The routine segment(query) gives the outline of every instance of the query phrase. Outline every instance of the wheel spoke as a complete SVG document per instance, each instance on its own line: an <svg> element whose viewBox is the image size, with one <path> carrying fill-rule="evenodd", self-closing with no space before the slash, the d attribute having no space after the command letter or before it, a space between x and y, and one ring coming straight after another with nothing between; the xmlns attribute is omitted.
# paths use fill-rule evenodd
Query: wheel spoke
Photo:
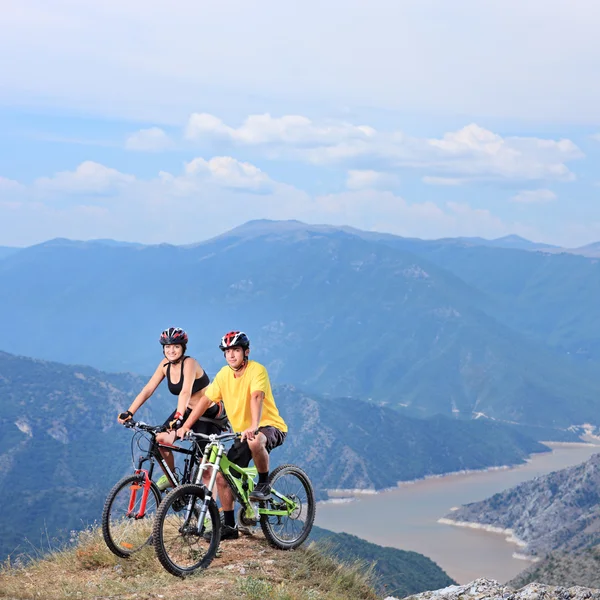
<svg viewBox="0 0 600 600"><path fill-rule="evenodd" d="M211 499L203 526L198 531L198 519L204 499L203 487L190 484L174 489L163 501L159 509L155 522L154 529L155 551L162 565L170 572L175 575L184 576L200 568L206 567L213 559L218 547L219 537L218 509ZM188 509L191 505L191 516Z"/></svg>
<svg viewBox="0 0 600 600"><path fill-rule="evenodd" d="M118 556L127 557L140 549L148 542L152 532L152 522L160 500L160 496L155 488L150 488L147 498L145 513L142 518L135 518L139 515L143 498L142 479L138 476L130 476L122 480L114 486L106 500L102 518L102 528L105 541L110 550Z"/></svg>
<svg viewBox="0 0 600 600"><path fill-rule="evenodd" d="M295 548L303 542L310 532L314 520L315 512L314 494L309 479L301 469L292 465L283 465L272 472L270 484L273 490L273 497L282 496L296 505L289 515L261 515L261 525L266 537L274 545L283 549ZM266 504L272 509L281 510L290 510L289 504L280 499L273 499Z"/></svg>

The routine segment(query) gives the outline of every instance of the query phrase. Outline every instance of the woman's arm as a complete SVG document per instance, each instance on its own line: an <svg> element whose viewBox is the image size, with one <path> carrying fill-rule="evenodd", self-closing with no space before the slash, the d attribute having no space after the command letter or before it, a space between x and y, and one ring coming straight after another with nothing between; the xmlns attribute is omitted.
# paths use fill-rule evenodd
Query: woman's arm
<svg viewBox="0 0 600 600"><path fill-rule="evenodd" d="M165 376L163 369L163 363L162 360L151 378L134 400L127 411L132 415L143 405L154 392ZM123 423L125 420L118 418L119 422Z"/></svg>

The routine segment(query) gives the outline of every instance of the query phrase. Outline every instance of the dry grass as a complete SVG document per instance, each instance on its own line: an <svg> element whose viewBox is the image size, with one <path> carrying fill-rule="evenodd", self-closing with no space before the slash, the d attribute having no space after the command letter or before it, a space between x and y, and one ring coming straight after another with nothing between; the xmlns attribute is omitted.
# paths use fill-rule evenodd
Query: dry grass
<svg viewBox="0 0 600 600"><path fill-rule="evenodd" d="M146 547L129 559L119 559L106 548L100 531L96 529L80 534L79 543L72 548L55 552L43 558L33 559L24 566L14 566L7 562L0 567L0 598L58 600L71 599L100 599L145 600L161 598L183 600L212 600L232 598L254 600L374 600L378 597L368 582L370 576L360 564L342 565L312 546L285 553L271 547L261 534L223 542L221 556L215 559L209 568L185 579L180 579L169 575L155 558L153 548Z"/></svg>

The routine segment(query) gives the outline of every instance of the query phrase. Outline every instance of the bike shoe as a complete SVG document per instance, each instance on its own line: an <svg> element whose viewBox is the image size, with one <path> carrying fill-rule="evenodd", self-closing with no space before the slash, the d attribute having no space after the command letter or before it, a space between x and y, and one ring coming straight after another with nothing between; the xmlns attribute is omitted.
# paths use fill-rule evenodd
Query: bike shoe
<svg viewBox="0 0 600 600"><path fill-rule="evenodd" d="M239 531L237 527L233 527L222 524L221 527L221 538L220 536L221 541L226 540L235 539L239 539ZM206 531L203 536L206 541L210 541L212 536L212 531Z"/></svg>
<svg viewBox="0 0 600 600"><path fill-rule="evenodd" d="M221 533L220 540L236 539L240 538L239 537L239 531L237 526L232 527L225 524L221 526Z"/></svg>
<svg viewBox="0 0 600 600"><path fill-rule="evenodd" d="M266 483L259 483L251 493L250 492L249 499L252 501L265 501L271 499L271 490L270 486Z"/></svg>

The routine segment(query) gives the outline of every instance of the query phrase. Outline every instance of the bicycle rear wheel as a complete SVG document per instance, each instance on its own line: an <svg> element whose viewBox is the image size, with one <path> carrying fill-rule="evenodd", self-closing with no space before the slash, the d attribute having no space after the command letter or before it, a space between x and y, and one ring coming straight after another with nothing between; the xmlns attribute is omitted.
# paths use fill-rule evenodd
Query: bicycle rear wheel
<svg viewBox="0 0 600 600"><path fill-rule="evenodd" d="M143 496L144 474L128 476L119 481L110 491L105 502L102 517L102 531L105 542L109 549L116 555L122 558L127 558L140 549L149 542L152 531L152 521L160 503L160 492L153 482L148 493L144 515L140 516L140 512Z"/></svg>
<svg viewBox="0 0 600 600"><path fill-rule="evenodd" d="M271 544L279 549L288 550L296 548L306 540L312 528L315 517L315 500L312 485L306 473L299 467L289 464L278 466L269 476L269 484L271 488L271 499L265 502L266 509L288 511L289 515L270 515L262 514L260 521L264 535ZM294 504L290 506L289 502Z"/></svg>
<svg viewBox="0 0 600 600"><path fill-rule="evenodd" d="M220 542L220 521L219 512L214 500L210 499L204 521L199 529L198 519L205 496L205 489L203 485L187 484L173 489L163 500L158 510L154 523L153 533L154 547L158 560L169 573L183 578L198 569L207 568L215 556Z"/></svg>

